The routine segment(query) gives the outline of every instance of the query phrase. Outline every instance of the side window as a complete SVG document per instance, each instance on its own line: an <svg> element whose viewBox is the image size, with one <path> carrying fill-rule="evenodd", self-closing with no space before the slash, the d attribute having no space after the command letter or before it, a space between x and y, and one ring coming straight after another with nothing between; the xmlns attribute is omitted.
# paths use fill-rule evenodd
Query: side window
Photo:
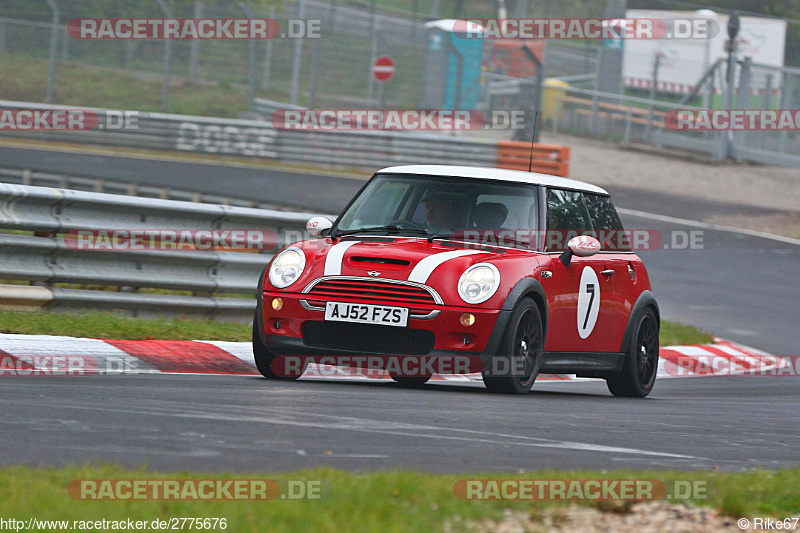
<svg viewBox="0 0 800 533"><path fill-rule="evenodd" d="M581 192L569 191L557 189L548 189L547 196L547 251L563 251L566 247L566 243L574 236L593 233L593 227Z"/></svg>
<svg viewBox="0 0 800 533"><path fill-rule="evenodd" d="M584 196L591 219L596 232L596 236L601 242L602 250L615 251L630 251L630 246L627 237L624 233L623 227L618 215L610 199L607 197L586 193Z"/></svg>

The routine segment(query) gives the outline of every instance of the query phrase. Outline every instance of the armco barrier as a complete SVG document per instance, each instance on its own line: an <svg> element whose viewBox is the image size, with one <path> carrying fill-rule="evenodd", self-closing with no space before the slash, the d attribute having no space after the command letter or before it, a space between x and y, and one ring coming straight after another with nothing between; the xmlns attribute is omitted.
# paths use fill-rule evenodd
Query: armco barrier
<svg viewBox="0 0 800 533"><path fill-rule="evenodd" d="M238 120L152 113L138 113L135 127L118 129L94 129L86 131L45 131L0 129L0 135L52 141L155 150L165 150L269 159L285 163L346 168L364 168L372 170L388 166L407 164L448 164L491 167L500 162L499 153L516 144L509 141L499 142L422 132L394 131L289 131L275 129L269 121ZM566 158L557 165L544 154L534 171L566 176L568 149L561 152ZM72 107L0 100L0 111L15 109L45 110L58 109L68 110ZM527 170L530 143L518 143L521 147L513 153L524 152L525 165L499 167ZM260 112L265 113L275 110L276 102L260 101ZM102 116L126 114L112 110L83 108Z"/></svg>
<svg viewBox="0 0 800 533"><path fill-rule="evenodd" d="M497 147L496 164L497 168L527 171L531 164L531 171L565 177L569 175L570 148L565 146L544 144L533 144L522 141L497 141Z"/></svg>
<svg viewBox="0 0 800 533"><path fill-rule="evenodd" d="M118 309L140 316L174 314L244 320L251 318L255 303L252 298L218 297L214 294L253 295L257 280L273 253L246 253L226 251L138 250L92 251L76 250L66 245L63 234L71 230L156 229L226 230L231 229L272 230L276 235L278 248L302 237L306 221L316 214L287 212L136 197L0 183L0 228L35 233L31 234L0 234L0 280L26 280L38 286L0 287L0 305L76 309ZM55 287L59 283L112 287L118 291L91 290ZM191 295L164 294L140 292L141 290L162 289L189 291ZM51 297L42 294L42 288L50 291Z"/></svg>
<svg viewBox="0 0 800 533"><path fill-rule="evenodd" d="M168 150L262 158L277 159L276 144L277 131L269 124L258 121L239 120L142 112L136 114L135 123L131 123L128 127L62 131L13 130L5 129L0 130L1 135L42 140L154 150ZM69 110L77 107L0 100L0 111L18 109L43 110ZM111 115L118 117L127 112L95 108L79 107L103 117Z"/></svg>
<svg viewBox="0 0 800 533"><path fill-rule="evenodd" d="M278 149L281 160L290 163L301 163L350 167L362 167L376 170L382 167L409 164L443 164L492 167L495 162L496 146L494 142L418 133L374 131L339 131L335 132L281 131L278 137Z"/></svg>
<svg viewBox="0 0 800 533"><path fill-rule="evenodd" d="M223 196L196 192L191 176L181 188L148 186L135 183L111 180L95 177L4 167L0 161L0 182L11 184L52 187L82 191L106 193L121 195L202 203L227 205L284 211L297 210L287 205L278 205L240 197ZM132 173L131 179L136 180L140 174ZM236 194L232 189L231 193Z"/></svg>

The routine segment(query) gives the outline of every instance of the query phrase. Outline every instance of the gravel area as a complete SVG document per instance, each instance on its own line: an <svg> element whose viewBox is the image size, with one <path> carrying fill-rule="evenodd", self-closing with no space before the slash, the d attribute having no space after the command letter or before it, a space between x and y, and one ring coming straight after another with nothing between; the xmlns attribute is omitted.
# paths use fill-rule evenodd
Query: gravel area
<svg viewBox="0 0 800 533"><path fill-rule="evenodd" d="M722 202L800 213L800 169L730 162L716 164L659 153L621 148L611 143L571 136L546 134L542 132L542 141L571 146L571 177L602 185L613 185Z"/></svg>
<svg viewBox="0 0 800 533"><path fill-rule="evenodd" d="M702 218L705 222L779 234L795 238L800 238L800 212L788 214L764 215L716 215Z"/></svg>
<svg viewBox="0 0 800 533"><path fill-rule="evenodd" d="M501 521L455 521L446 525L445 529L448 533L465 532L519 533L536 532L558 533L563 532L604 533L612 531L616 533L658 533L668 531L674 533L694 533L755 531L751 528L743 529L738 527L736 518L722 515L715 510L682 504L672 504L665 502L648 502L634 504L630 506L612 507L602 510L595 507L572 505L568 507L554 508L532 513L507 510Z"/></svg>
<svg viewBox="0 0 800 533"><path fill-rule="evenodd" d="M693 155L648 147L621 148L618 144L587 138L553 133L543 128L540 135L540 142L571 146L570 177L603 186L616 186L668 194L676 196L728 203L788 212L800 213L800 169L732 162L710 163L705 161L702 154ZM509 138L508 132L480 130L474 135L496 140Z"/></svg>

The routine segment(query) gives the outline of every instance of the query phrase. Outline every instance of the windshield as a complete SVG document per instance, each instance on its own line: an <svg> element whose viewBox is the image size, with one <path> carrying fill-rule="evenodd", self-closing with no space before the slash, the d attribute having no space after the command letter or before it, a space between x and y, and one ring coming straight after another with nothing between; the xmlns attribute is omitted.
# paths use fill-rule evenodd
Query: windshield
<svg viewBox="0 0 800 533"><path fill-rule="evenodd" d="M537 204L537 189L535 185L449 177L387 174L375 177L340 217L333 235L365 229L370 231L405 235L462 238L466 237L478 238L479 242L500 244L498 237L502 237L502 244L527 248L528 244L516 243L512 237L519 229L528 232L537 228L538 211Z"/></svg>

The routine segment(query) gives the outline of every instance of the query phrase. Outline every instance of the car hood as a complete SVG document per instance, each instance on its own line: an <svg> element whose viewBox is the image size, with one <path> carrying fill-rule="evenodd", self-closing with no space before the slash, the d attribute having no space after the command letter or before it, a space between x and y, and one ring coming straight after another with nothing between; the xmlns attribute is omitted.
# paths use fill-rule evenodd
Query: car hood
<svg viewBox="0 0 800 533"><path fill-rule="evenodd" d="M401 280L433 285L439 282L456 280L467 267L478 262L502 262L520 255L531 256L529 252L485 246L466 245L457 242L437 240L432 243L423 238L391 237L355 237L338 240L334 243L329 239L318 239L295 244L299 248L303 249L306 255L306 268L298 285L301 287L319 277L339 275Z"/></svg>

